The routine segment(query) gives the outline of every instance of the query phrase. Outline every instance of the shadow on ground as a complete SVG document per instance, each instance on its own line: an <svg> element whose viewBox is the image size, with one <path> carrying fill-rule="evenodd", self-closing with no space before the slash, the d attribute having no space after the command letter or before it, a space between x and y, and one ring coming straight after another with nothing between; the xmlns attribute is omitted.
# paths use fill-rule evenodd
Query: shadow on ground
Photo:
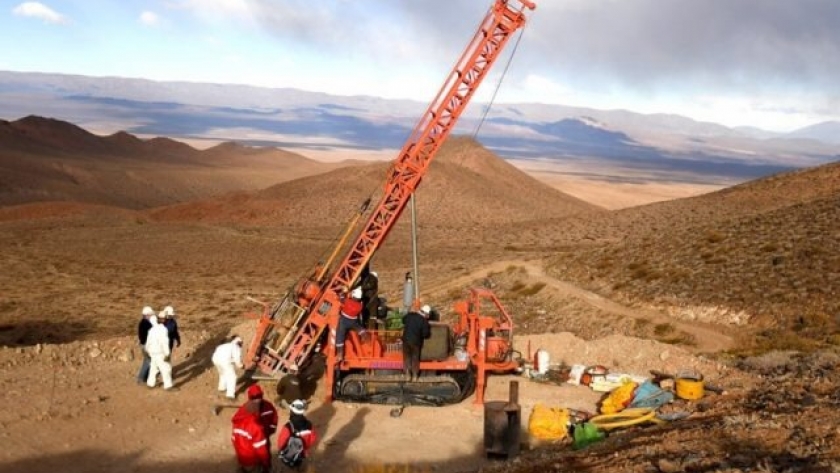
<svg viewBox="0 0 840 473"><path fill-rule="evenodd" d="M228 340L224 333L219 333L206 341L197 347L190 357L173 367L173 371L175 378L175 386L180 387L188 383L202 374L208 369L213 367L212 355L217 346Z"/></svg>
<svg viewBox="0 0 840 473"><path fill-rule="evenodd" d="M38 344L63 344L83 339L96 332L96 327L89 323L77 321L70 322L46 320L35 320L15 323L8 323L0 325L0 346L18 347L23 346L30 346Z"/></svg>

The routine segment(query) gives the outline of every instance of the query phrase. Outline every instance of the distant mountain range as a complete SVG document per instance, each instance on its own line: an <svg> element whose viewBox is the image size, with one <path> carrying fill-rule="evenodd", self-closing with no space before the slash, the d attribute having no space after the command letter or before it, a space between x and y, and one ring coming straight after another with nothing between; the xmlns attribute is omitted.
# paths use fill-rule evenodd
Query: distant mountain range
<svg viewBox="0 0 840 473"><path fill-rule="evenodd" d="M345 164L319 162L282 150L267 148L253 148L231 143L223 143L207 149L199 150L168 138L141 139L123 131L106 136L96 135L65 121L34 116L28 116L11 122L0 120L0 206L42 201L64 201L92 203L127 208L145 208L201 199L225 193L261 189L278 183L327 172Z"/></svg>
<svg viewBox="0 0 840 473"><path fill-rule="evenodd" d="M234 141L254 146L269 146L302 150L341 149L380 150L399 149L428 105L424 101L390 100L367 96L337 96L294 89L275 89L236 85L177 82L156 82L151 80L0 71L0 118L11 120L34 114L69 121L94 132L108 134L123 130L139 136L165 136L180 140ZM503 158L559 162L585 167L595 165L655 175L667 180L734 183L800 167L812 166L840 159L840 123L828 122L783 135L747 128L733 129L676 115L658 114L646 115L623 110L600 110L541 104L496 104L485 114L486 104L473 103L459 122L456 134L476 135L477 139Z"/></svg>

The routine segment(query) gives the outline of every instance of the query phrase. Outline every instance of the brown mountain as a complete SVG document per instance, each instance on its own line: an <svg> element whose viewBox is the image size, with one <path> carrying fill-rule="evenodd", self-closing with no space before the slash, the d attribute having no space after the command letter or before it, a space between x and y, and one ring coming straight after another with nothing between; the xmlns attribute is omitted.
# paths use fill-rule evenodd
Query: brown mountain
<svg viewBox="0 0 840 473"><path fill-rule="evenodd" d="M530 177L469 138L457 137L449 140L432 163L416 194L420 225L435 227L499 225L584 214L606 212L597 207L562 193ZM377 162L350 166L325 173L282 183L259 191L222 196L200 202L192 202L151 210L150 214L157 219L171 221L194 221L259 225L297 226L322 228L340 225L352 216L368 196L375 204L380 197L390 163Z"/></svg>
<svg viewBox="0 0 840 473"><path fill-rule="evenodd" d="M31 116L12 122L0 120L0 206L42 201L76 201L138 209L198 199L232 191L260 189L286 180L321 173L337 166L307 159L297 154L275 149L254 148L228 143L202 151L166 138L141 139L126 132L120 132L104 137L92 134L73 124L53 119Z"/></svg>
<svg viewBox="0 0 840 473"><path fill-rule="evenodd" d="M551 261L554 271L589 287L625 300L667 308L674 316L726 324L749 324L765 328L788 329L819 335L830 334L836 327L840 306L840 206L840 162L769 177L702 196L618 211L592 224L607 229L601 231L624 237L585 249L564 253Z"/></svg>

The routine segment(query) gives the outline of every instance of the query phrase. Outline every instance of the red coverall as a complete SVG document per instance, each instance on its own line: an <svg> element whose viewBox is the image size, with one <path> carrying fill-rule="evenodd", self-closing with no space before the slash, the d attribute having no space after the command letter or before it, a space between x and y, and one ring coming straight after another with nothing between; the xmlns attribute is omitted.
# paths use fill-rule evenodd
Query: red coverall
<svg viewBox="0 0 840 473"><path fill-rule="evenodd" d="M252 469L261 465L266 472L270 471L271 461L267 437L257 415L240 408L232 418L232 433L231 440L240 466L247 469Z"/></svg>

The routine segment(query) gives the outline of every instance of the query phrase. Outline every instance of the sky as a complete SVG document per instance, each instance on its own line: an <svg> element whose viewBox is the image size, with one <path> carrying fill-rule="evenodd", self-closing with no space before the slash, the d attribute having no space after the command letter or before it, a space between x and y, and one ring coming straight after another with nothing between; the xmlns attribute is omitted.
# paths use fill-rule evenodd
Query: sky
<svg viewBox="0 0 840 473"><path fill-rule="evenodd" d="M287 87L340 95L364 95L431 102L494 0L46 0L38 2L0 1L0 70L55 73ZM513 38L474 100L501 103L545 103L604 109L623 109L643 113L669 113L730 126L753 126L780 133L840 117L840 0L534 0L537 5L520 37Z"/></svg>

